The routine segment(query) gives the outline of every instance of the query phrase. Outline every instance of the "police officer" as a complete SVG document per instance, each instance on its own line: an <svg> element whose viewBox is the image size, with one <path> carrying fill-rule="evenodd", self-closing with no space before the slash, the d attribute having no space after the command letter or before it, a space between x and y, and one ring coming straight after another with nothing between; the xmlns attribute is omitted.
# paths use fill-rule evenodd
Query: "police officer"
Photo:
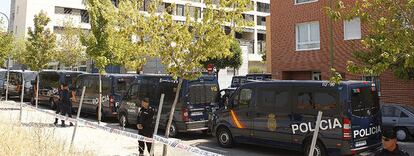
<svg viewBox="0 0 414 156"><path fill-rule="evenodd" d="M60 104L61 105L62 96L63 84L64 86L63 82L60 86L60 89L58 90L59 94L58 92L59 96L59 100L57 104L56 105L56 114L60 114L61 113L60 106L61 108ZM55 119L54 125L57 125L58 124L58 120L59 120L56 116Z"/></svg>
<svg viewBox="0 0 414 156"><path fill-rule="evenodd" d="M141 108L138 114L137 121L138 134L151 138L153 137L154 127L153 122L153 118L155 110L149 105L149 98L143 98L141 102ZM146 144L148 152L150 153L152 144L153 143L149 142L144 143L143 141L139 141L139 155L142 156L144 155L145 145Z"/></svg>
<svg viewBox="0 0 414 156"><path fill-rule="evenodd" d="M408 156L410 155L406 152L400 149L397 143L396 134L393 129L385 129L387 130L383 130L383 134L382 138L383 148L380 152L375 155L376 156Z"/></svg>
<svg viewBox="0 0 414 156"><path fill-rule="evenodd" d="M60 105L60 111L62 116L68 115L68 117L72 117L71 113L72 105L70 100L70 96L69 92L68 85L65 83L61 92ZM65 122L66 121L62 120L62 127L66 127ZM70 126L73 126L73 123L70 122Z"/></svg>

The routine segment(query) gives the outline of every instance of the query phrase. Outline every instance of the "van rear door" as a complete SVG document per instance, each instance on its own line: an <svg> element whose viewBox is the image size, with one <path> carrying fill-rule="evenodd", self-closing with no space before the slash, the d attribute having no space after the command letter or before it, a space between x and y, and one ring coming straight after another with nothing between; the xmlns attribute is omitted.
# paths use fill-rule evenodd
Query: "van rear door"
<svg viewBox="0 0 414 156"><path fill-rule="evenodd" d="M350 94L349 98L351 117L350 115L351 129L351 143L353 153L362 151L368 148L379 145L381 142L381 114L379 104L378 92L376 91L375 87L370 84L363 85L356 85L350 87Z"/></svg>

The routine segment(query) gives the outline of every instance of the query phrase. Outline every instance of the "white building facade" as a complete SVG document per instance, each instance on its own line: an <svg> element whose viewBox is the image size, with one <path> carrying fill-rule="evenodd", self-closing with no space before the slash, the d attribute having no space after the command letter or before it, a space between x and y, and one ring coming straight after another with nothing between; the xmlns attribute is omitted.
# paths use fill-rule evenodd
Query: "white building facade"
<svg viewBox="0 0 414 156"><path fill-rule="evenodd" d="M29 27L34 27L33 19L35 15L42 11L46 12L51 19L51 21L47 27L59 36L59 31L63 26L65 20L71 19L75 26L79 27L86 30L90 29L89 18L85 5L85 0L11 0L9 31L18 37L26 37ZM249 69L254 66L265 69L265 67L262 62L261 54L266 49L265 45L266 41L266 19L265 17L270 15L270 0L252 0L254 10L245 13L244 17L249 20L254 21L255 26L250 28L246 28L244 32L236 34L236 38L240 40L241 46L243 53L243 66L235 72L231 69L221 69L219 75L220 87L224 88L229 86L233 73L240 75L244 75L248 73ZM177 9L173 11L175 21L185 21L185 12L189 11L192 12L196 10L200 13L200 17L202 18L201 12L206 7L202 0L163 0L165 8L175 3ZM162 67L157 59L149 61L143 71L147 73L163 73ZM185 7L186 3L190 5L190 9L186 11Z"/></svg>

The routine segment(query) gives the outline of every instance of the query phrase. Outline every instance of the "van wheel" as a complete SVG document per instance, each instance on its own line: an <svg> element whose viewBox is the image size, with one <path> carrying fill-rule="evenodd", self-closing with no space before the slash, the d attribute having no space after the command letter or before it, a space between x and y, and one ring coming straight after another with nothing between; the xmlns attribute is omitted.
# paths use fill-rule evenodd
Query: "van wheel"
<svg viewBox="0 0 414 156"><path fill-rule="evenodd" d="M127 117L125 113L121 113L123 114L120 114L119 121L119 123L121 127L125 127L129 125L128 124Z"/></svg>
<svg viewBox="0 0 414 156"><path fill-rule="evenodd" d="M406 141L408 140L410 135L406 128L400 127L396 129L396 136L398 141Z"/></svg>
<svg viewBox="0 0 414 156"><path fill-rule="evenodd" d="M178 133L177 127L174 121L173 121L170 128L170 132L169 137L177 137Z"/></svg>
<svg viewBox="0 0 414 156"><path fill-rule="evenodd" d="M314 154L312 155L317 156L327 156L326 150L324 146L318 141L317 142L315 146ZM304 156L309 156L311 144L311 140L310 140L308 141L307 141L304 147L305 147L305 151Z"/></svg>
<svg viewBox="0 0 414 156"><path fill-rule="evenodd" d="M216 134L218 142L221 147L228 148L233 147L234 143L232 135L230 131L226 128L223 127L221 128L217 131L217 136Z"/></svg>

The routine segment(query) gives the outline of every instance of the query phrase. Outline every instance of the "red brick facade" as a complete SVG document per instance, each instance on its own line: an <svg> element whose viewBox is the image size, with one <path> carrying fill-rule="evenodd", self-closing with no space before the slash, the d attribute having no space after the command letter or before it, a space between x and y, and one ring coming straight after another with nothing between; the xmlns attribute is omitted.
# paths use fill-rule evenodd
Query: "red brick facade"
<svg viewBox="0 0 414 156"><path fill-rule="evenodd" d="M320 0L311 3L295 5L293 0L271 0L271 35L271 60L272 76L276 79L296 79L300 80L307 79L312 79L312 72L321 72L322 79L326 81L329 77L330 65L329 40L330 42L329 27L329 21L324 8L329 5L329 0ZM348 60L356 61L352 56L352 52L362 47L359 40L344 40L344 25L343 21L336 21L334 24L334 66L338 72L343 73L345 80L361 80L362 76L351 74L346 71L346 67ZM414 105L414 81L396 80L391 73L384 73L381 77L381 102L387 103L408 104ZM318 21L320 30L320 49L308 51L296 51L296 34L295 32L296 24L310 22Z"/></svg>

